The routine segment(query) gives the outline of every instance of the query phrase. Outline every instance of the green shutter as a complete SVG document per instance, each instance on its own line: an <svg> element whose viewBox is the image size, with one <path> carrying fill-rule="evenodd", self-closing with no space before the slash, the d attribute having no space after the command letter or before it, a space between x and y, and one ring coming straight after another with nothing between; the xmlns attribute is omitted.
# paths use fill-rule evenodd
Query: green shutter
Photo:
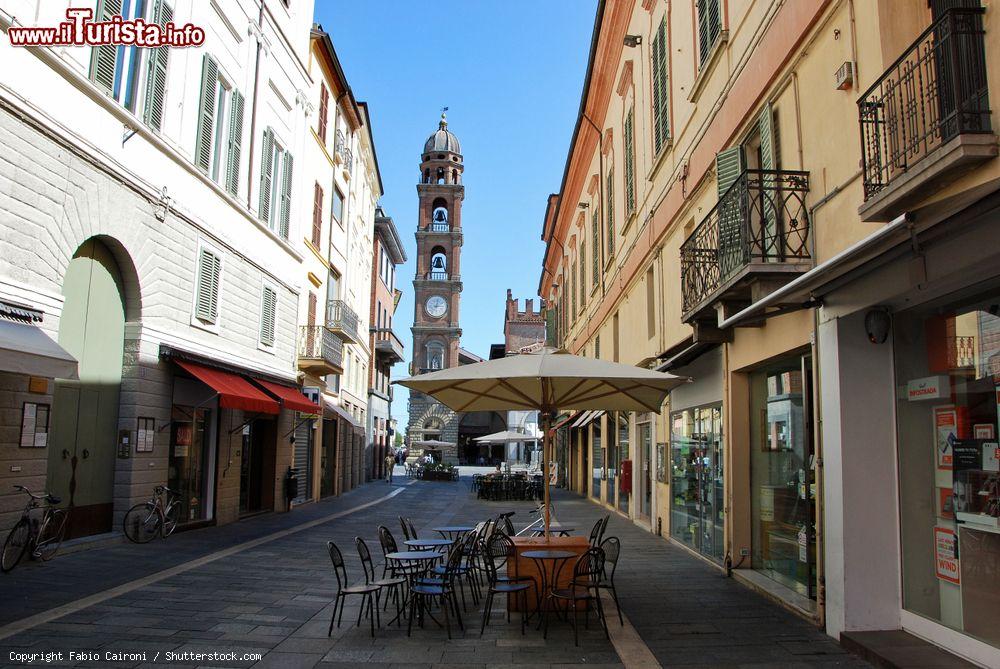
<svg viewBox="0 0 1000 669"><path fill-rule="evenodd" d="M280 218L279 233L282 238L288 239L289 235L290 219L290 210L292 183L293 159L292 155L286 151L284 155L284 167L283 171L280 198Z"/></svg>
<svg viewBox="0 0 1000 669"><path fill-rule="evenodd" d="M669 140L669 101L667 73L666 18L664 15L653 41L652 52L653 118L654 151L657 155Z"/></svg>
<svg viewBox="0 0 1000 669"><path fill-rule="evenodd" d="M599 210L595 206L592 216L592 241L593 245L592 254L592 284L595 288L598 283L599 272L600 240L599 215Z"/></svg>
<svg viewBox="0 0 1000 669"><path fill-rule="evenodd" d="M198 276L196 290L196 318L209 323L215 323L218 315L219 283L221 274L221 259L212 252L206 249L202 249L199 258Z"/></svg>
<svg viewBox="0 0 1000 669"><path fill-rule="evenodd" d="M163 117L166 81L170 47L160 47L149 50L149 58L147 74L146 93L143 115L144 122L158 132L161 128ZM173 8L162 0L157 0L153 15L153 21L162 27L173 20Z"/></svg>
<svg viewBox="0 0 1000 669"><path fill-rule="evenodd" d="M776 185L774 177L765 173L761 175L760 181L762 190L764 233L762 237L762 248L758 251L764 255L765 260L779 261L782 244L777 238L777 212L773 197L776 193L775 189ZM765 103L758 119L758 127L760 138L760 154L761 170L768 171L777 169L777 164L773 123L773 110L770 103Z"/></svg>
<svg viewBox="0 0 1000 669"><path fill-rule="evenodd" d="M261 159L261 173L259 217L263 222L271 223L271 193L273 185L273 156L275 148L272 129L268 128L264 132Z"/></svg>
<svg viewBox="0 0 1000 669"><path fill-rule="evenodd" d="M606 207L607 227L607 254L608 258L614 256L615 252L616 233L614 215L614 173L611 169L607 176L607 191L606 195L607 201Z"/></svg>
<svg viewBox="0 0 1000 669"><path fill-rule="evenodd" d="M112 94L114 84L118 47L114 45L101 45L93 47L91 55L90 74L90 79L107 93ZM123 0L100 0L95 15L95 21L105 22L110 21L112 17L122 15Z"/></svg>
<svg viewBox="0 0 1000 669"><path fill-rule="evenodd" d="M720 152L716 156L716 169L718 197L721 199L726 192L745 170L745 164L743 150L741 146L735 146Z"/></svg>
<svg viewBox="0 0 1000 669"><path fill-rule="evenodd" d="M208 173L211 162L213 139L214 115L216 104L216 94L218 83L218 68L214 60L207 54L203 54L202 75L200 85L201 90L198 117L195 157L195 163L203 172Z"/></svg>
<svg viewBox="0 0 1000 669"><path fill-rule="evenodd" d="M570 322L575 322L576 316L578 312L577 291L577 284L578 270L577 263L573 262L571 265L571 301Z"/></svg>
<svg viewBox="0 0 1000 669"><path fill-rule="evenodd" d="M586 248L585 241L582 240L580 246L578 258L580 282L580 306L582 310L585 307L586 301ZM584 229L581 226L581 235Z"/></svg>
<svg viewBox="0 0 1000 669"><path fill-rule="evenodd" d="M244 98L238 90L233 89L231 101L228 146L226 164L226 188L229 193L235 196L238 194L241 151L242 147L244 112Z"/></svg>
<svg viewBox="0 0 1000 669"><path fill-rule="evenodd" d="M263 289L261 308L260 337L260 342L266 346L273 346L275 338L276 306L277 306L277 293L271 288L266 285Z"/></svg>
<svg viewBox="0 0 1000 669"><path fill-rule="evenodd" d="M625 202L626 216L630 216L636 209L635 194L634 151L634 129L633 114L634 110L630 108L626 117L624 128L625 192Z"/></svg>

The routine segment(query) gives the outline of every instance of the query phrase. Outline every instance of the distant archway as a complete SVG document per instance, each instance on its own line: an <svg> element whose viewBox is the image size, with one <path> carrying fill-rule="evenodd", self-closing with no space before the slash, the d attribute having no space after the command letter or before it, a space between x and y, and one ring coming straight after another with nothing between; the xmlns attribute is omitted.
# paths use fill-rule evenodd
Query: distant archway
<svg viewBox="0 0 1000 669"><path fill-rule="evenodd" d="M462 415L459 423L458 438L458 456L461 464L475 465L479 464L488 465L500 464L505 460L506 446L501 444L494 445L484 444L475 441L476 438L507 429L505 415L499 412L470 412Z"/></svg>

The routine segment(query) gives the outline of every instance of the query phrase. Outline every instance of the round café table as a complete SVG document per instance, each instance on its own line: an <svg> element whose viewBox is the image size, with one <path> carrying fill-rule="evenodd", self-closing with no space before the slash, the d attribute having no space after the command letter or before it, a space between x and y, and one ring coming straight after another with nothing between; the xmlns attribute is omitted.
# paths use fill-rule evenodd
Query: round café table
<svg viewBox="0 0 1000 669"><path fill-rule="evenodd" d="M549 528L550 534L561 536L570 536L570 533L578 529L573 526L564 525L556 523L552 523ZM545 532L544 526L532 529L532 534L535 536L543 536Z"/></svg>
<svg viewBox="0 0 1000 669"><path fill-rule="evenodd" d="M406 569L406 576L411 587L414 583L414 579L428 571L432 566L434 562L442 558L442 554L434 550L393 551L384 555L385 559L401 565L415 565L418 569ZM388 622L387 626L398 620L406 609L406 600L396 617ZM437 620L431 615L431 619Z"/></svg>
<svg viewBox="0 0 1000 669"><path fill-rule="evenodd" d="M414 539L406 540L403 542L406 546L417 549L439 549L451 546L455 542L451 539L444 539L432 538L420 539Z"/></svg>
<svg viewBox="0 0 1000 669"><path fill-rule="evenodd" d="M432 530L442 535L442 537L453 540L457 540L462 534L473 531L475 528L472 526L457 526L445 526L432 528Z"/></svg>
<svg viewBox="0 0 1000 669"><path fill-rule="evenodd" d="M552 597L552 591L557 587L557 577L563 566L568 560L578 557L578 553L562 550L535 550L522 552L521 556L533 560L541 576L541 584L536 590L538 604L537 609L539 616L539 628L541 627L546 606Z"/></svg>

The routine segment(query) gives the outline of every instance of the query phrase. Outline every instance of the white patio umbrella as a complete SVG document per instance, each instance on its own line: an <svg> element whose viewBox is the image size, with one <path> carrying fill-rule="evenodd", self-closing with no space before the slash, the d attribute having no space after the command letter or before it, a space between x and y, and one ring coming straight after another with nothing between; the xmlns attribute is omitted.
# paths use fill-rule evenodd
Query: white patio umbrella
<svg viewBox="0 0 1000 669"><path fill-rule="evenodd" d="M497 411L524 409L540 411L543 425L543 473L548 471L552 419L559 410L659 411L668 391L690 380L665 373L602 360L577 356L560 349L545 348L540 351L439 370L394 382L429 395L456 412ZM549 478L546 474L544 487L545 509L545 535L549 536Z"/></svg>
<svg viewBox="0 0 1000 669"><path fill-rule="evenodd" d="M448 442L437 440L420 440L412 442L412 445L416 447L438 449L447 447L456 446L457 444L453 442Z"/></svg>
<svg viewBox="0 0 1000 669"><path fill-rule="evenodd" d="M473 439L473 441L492 444L515 443L529 441L537 441L540 437L538 436L520 433L513 431L505 430Z"/></svg>

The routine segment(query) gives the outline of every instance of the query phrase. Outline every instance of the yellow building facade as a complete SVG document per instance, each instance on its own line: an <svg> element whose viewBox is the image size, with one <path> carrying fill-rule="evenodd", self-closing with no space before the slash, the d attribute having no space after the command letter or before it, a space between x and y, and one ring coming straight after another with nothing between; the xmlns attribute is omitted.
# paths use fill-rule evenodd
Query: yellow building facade
<svg viewBox="0 0 1000 669"><path fill-rule="evenodd" d="M976 576L1000 549L993 459L987 453L997 432L1000 326L993 311L1000 234L987 223L999 174L989 84L999 71L998 19L977 1L908 0L764 2L747 0L607 0L599 2L581 103L559 192L549 197L542 234L546 249L538 291L547 303L550 341L575 353L686 375L693 381L673 392L659 414L566 414L559 423L557 448L563 485L634 520L840 636L858 630L906 629L986 667L1000 647L989 602L1000 601L1000 586ZM979 449L965 473L935 460L934 440L943 434L950 420L956 456ZM959 564L947 542L981 555L979 564ZM958 515L966 486L985 500ZM933 385L935 392L908 398L906 388Z"/></svg>

